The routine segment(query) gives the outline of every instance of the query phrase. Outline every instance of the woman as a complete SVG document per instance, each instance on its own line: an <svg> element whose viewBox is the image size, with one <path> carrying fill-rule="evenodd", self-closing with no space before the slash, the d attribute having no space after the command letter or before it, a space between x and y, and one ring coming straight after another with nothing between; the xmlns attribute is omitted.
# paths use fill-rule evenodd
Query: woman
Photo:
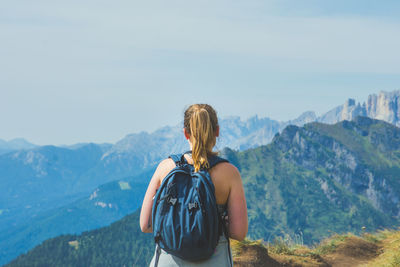
<svg viewBox="0 0 400 267"><path fill-rule="evenodd" d="M208 170L215 188L215 195L218 206L227 210L228 221L228 229L230 238L238 240L243 240L247 233L248 227L246 202L242 183L240 175L236 167L229 163L223 162ZM209 167L208 158L217 154L212 151L216 143L216 139L219 135L219 126L216 112L210 105L204 104L195 104L186 109L184 116L184 127L183 132L186 139L188 140L192 154L184 154L185 158L188 163L193 165L196 171L203 167ZM176 165L172 159L164 159L158 166L150 182L143 201L140 218L140 222L141 230L146 233L152 233L151 218L153 199L164 178ZM163 251L161 254L158 265L161 266L229 266L231 262L228 241L224 236L221 236L215 252L211 258L205 261L197 262L188 262L174 256L170 255Z"/></svg>

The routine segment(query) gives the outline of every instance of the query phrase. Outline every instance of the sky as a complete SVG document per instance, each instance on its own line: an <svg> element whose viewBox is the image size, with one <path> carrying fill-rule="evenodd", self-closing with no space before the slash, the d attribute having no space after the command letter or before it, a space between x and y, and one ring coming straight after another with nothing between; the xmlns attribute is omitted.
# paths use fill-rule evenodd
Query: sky
<svg viewBox="0 0 400 267"><path fill-rule="evenodd" d="M320 115L352 98L360 102L365 101L369 94L400 89L400 1L338 0L313 1L299 0L268 0L193 1L187 0L151 1L122 0L106 1L2 0L0 12L0 139L9 140L22 137L33 143L41 145L50 144L59 145L83 142L114 143L128 134L143 131L153 131L165 125L175 125L182 120L184 108L193 103L208 103L214 106L220 117L239 116L243 119L256 115L282 121L293 119L309 109Z"/></svg>

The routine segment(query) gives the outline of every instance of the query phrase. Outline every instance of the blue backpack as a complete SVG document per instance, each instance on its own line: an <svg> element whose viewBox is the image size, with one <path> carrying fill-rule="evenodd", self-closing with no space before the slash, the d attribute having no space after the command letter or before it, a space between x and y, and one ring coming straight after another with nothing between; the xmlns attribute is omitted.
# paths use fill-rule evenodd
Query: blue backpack
<svg viewBox="0 0 400 267"><path fill-rule="evenodd" d="M176 166L164 179L154 198L152 213L152 224L154 237L157 248L156 253L155 266L157 266L161 248L162 249L173 255L188 261L198 261L210 258L214 252L225 223L223 223L217 207L215 195L215 189L208 170L204 168L197 172L194 171L194 166L189 164L184 158L184 154L179 155L171 155L170 158L174 160ZM228 161L217 156L213 156L208 159L210 169L219 163Z"/></svg>

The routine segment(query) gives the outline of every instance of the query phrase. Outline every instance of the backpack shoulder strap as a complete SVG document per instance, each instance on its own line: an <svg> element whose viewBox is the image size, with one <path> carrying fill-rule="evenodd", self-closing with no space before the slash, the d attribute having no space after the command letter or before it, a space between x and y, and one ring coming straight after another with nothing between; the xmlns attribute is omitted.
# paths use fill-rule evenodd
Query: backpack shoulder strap
<svg viewBox="0 0 400 267"><path fill-rule="evenodd" d="M184 154L172 154L174 155L170 155L169 158L170 158L175 162L176 166L181 166L181 165L186 163L186 161L184 157Z"/></svg>
<svg viewBox="0 0 400 267"><path fill-rule="evenodd" d="M189 151L182 154L174 154L169 156L169 158L170 158L175 162L176 166L180 166L183 164L187 163L186 159L185 159L184 155L192 151ZM209 163L209 169L213 168L215 166L220 163L225 162L229 162L229 161L225 159L218 156L213 156L208 159Z"/></svg>
<svg viewBox="0 0 400 267"><path fill-rule="evenodd" d="M212 156L214 157L210 157L208 161L209 161L209 165L210 165L209 169L213 168L216 165L223 162L229 162L229 161L223 158L216 156Z"/></svg>

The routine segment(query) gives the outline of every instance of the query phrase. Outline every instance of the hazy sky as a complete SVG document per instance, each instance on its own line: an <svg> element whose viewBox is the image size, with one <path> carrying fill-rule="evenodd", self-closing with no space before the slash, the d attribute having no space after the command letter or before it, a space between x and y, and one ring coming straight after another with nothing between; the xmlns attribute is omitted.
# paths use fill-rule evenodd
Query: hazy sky
<svg viewBox="0 0 400 267"><path fill-rule="evenodd" d="M221 117L238 115L245 119L254 115L280 120L293 119L306 110L313 110L320 114L342 103L349 97L363 102L369 94L400 89L400 1L335 0L318 1L286 0L175 1L144 1L122 0L106 1L2 0L0 12L0 139L23 137L36 144L70 144L78 142L115 142L131 132L152 131L162 126L173 125L181 121L184 107L195 102L205 102L213 104Z"/></svg>

